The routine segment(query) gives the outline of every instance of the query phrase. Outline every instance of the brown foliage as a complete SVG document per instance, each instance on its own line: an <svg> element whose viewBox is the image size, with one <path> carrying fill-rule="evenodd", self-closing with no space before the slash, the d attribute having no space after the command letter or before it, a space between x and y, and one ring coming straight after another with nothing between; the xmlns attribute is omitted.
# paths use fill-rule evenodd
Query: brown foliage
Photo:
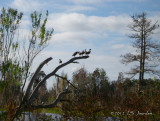
<svg viewBox="0 0 160 121"><path fill-rule="evenodd" d="M8 104L6 110L7 108L7 119L6 117L7 121L10 121L15 114L16 112L16 101L12 98L11 97L8 101Z"/></svg>

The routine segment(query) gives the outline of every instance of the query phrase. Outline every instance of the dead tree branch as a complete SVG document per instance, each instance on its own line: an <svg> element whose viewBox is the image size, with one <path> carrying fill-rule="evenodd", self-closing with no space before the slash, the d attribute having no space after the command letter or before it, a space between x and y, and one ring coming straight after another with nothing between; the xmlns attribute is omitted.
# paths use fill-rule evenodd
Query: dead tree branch
<svg viewBox="0 0 160 121"><path fill-rule="evenodd" d="M35 109L40 108L51 108L56 106L58 102L62 101L61 100L61 97L65 94L67 94L71 92L71 91L66 90L62 92L57 96L56 100L55 100L50 104L42 105L44 104L40 105L31 105L32 108L37 108Z"/></svg>
<svg viewBox="0 0 160 121"><path fill-rule="evenodd" d="M52 57L51 57L47 59L42 62L36 70L30 81L25 94L23 100L23 101L27 99L31 90L31 88L33 84L34 81L38 75L43 66L49 62L51 59L52 61Z"/></svg>
<svg viewBox="0 0 160 121"><path fill-rule="evenodd" d="M55 76L61 78L65 80L73 87L78 90L78 88L72 84L68 79L67 81L67 78L60 76L56 74L55 75Z"/></svg>
<svg viewBox="0 0 160 121"><path fill-rule="evenodd" d="M75 60L84 59L86 59L90 56L83 56L79 57L75 57L64 63L55 68L52 72L45 76L42 81L39 82L33 91L29 98L27 98L27 102L28 104L32 102L31 101L35 96L35 95L37 92L40 86L48 79L52 76L54 76L58 70L67 65L73 63L75 63ZM36 78L36 73L32 76L34 77L35 76ZM42 63L44 63L43 61Z"/></svg>

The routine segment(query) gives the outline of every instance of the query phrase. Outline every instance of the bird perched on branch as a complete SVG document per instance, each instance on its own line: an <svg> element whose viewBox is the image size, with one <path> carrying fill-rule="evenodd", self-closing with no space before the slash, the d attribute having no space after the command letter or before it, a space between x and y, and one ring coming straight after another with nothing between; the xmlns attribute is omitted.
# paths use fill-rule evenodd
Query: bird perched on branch
<svg viewBox="0 0 160 121"><path fill-rule="evenodd" d="M79 52L80 51L75 51L77 52L74 52L72 56L76 56Z"/></svg>
<svg viewBox="0 0 160 121"><path fill-rule="evenodd" d="M91 49L88 50L90 51L86 51L85 49L85 55L89 55L91 53Z"/></svg>
<svg viewBox="0 0 160 121"><path fill-rule="evenodd" d="M62 62L61 58L60 60L59 58L59 64L63 63Z"/></svg>
<svg viewBox="0 0 160 121"><path fill-rule="evenodd" d="M81 56L83 54L80 52L78 52L79 56Z"/></svg>
<svg viewBox="0 0 160 121"><path fill-rule="evenodd" d="M84 50L79 54L83 56L84 53L85 55L85 51Z"/></svg>

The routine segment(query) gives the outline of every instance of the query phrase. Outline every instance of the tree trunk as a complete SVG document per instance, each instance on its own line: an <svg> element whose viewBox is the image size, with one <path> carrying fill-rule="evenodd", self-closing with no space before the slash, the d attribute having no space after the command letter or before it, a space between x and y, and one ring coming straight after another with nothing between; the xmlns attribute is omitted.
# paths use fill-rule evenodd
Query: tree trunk
<svg viewBox="0 0 160 121"><path fill-rule="evenodd" d="M142 76L141 79L142 77L141 81L143 81L144 77L144 69L146 56L146 39L145 30L144 26L146 25L143 25L142 29L143 31L142 30L143 40L143 45L144 43L143 50L143 59L142 72ZM145 24L145 17L143 13L143 19L144 23L143 24Z"/></svg>

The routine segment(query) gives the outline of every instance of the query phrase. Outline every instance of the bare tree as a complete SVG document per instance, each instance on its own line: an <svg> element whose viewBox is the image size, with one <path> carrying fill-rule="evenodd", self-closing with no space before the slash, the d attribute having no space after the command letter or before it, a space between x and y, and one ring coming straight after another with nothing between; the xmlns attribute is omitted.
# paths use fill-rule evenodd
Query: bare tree
<svg viewBox="0 0 160 121"><path fill-rule="evenodd" d="M121 56L122 58L121 62L124 64L127 64L135 62L137 65L134 66L128 74L131 74L133 78L136 74L139 74L139 81L142 81L144 78L144 73L146 73L158 75L160 74L160 70L159 72L156 67L158 66L158 60L160 56L160 43L155 41L151 39L151 36L155 33L153 33L159 26L156 21L154 24L151 20L146 17L146 13L142 13L142 14L132 16L132 20L133 22L128 26L129 28L133 33L134 34L129 35L129 38L134 39L132 46L136 49L136 53L135 54L129 53L126 54Z"/></svg>

